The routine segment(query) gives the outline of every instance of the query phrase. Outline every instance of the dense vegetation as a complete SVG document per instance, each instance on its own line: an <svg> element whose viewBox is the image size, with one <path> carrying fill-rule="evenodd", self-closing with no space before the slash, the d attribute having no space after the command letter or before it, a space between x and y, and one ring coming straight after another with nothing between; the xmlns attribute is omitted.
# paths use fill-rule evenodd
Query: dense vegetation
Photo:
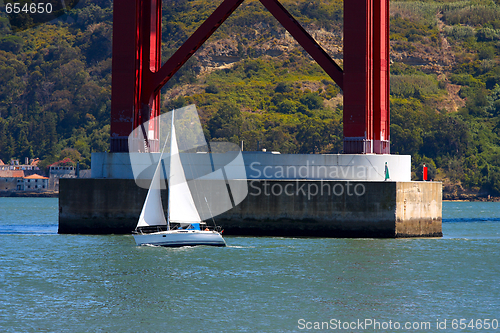
<svg viewBox="0 0 500 333"><path fill-rule="evenodd" d="M423 162L430 166L430 177L477 191L500 195L500 6L497 0L443 1L391 1L391 149L394 154L412 154L414 177L418 177ZM271 58L261 46L282 42L284 31L258 1L246 0L209 41L233 41L239 61L220 70L200 71L202 59L193 57L162 91L165 97L163 111L195 102L199 110L207 137L212 140L244 141L246 151L261 148L289 153L336 153L342 150L342 101L340 88L295 44L289 44L286 51ZM79 1L78 6L56 21L13 33L6 17L0 17L0 159L6 162L12 158L41 157L45 165L68 156L90 167L90 152L109 150L109 131L111 67L112 4L109 0ZM163 32L163 55L166 60L213 10L217 4L198 0L173 0L164 3ZM327 43L341 46L342 1L335 0L281 1L293 15L311 31L328 31L333 37ZM449 108L452 101L457 101L457 108Z"/></svg>

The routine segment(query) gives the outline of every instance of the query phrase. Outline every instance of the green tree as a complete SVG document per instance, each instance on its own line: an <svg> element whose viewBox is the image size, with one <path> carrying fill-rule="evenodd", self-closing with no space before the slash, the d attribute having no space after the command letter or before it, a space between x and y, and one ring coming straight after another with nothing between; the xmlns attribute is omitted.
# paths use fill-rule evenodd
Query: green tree
<svg viewBox="0 0 500 333"><path fill-rule="evenodd" d="M238 144L241 131L241 127L243 120L240 109L238 108L236 104L232 102L228 102L228 103L221 105L212 119L208 122L208 126L210 133L212 139L216 139L229 141Z"/></svg>

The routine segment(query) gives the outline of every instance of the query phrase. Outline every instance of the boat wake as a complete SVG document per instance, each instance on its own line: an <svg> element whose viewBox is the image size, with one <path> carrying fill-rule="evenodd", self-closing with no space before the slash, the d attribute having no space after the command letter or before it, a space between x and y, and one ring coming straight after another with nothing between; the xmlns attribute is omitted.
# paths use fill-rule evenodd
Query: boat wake
<svg viewBox="0 0 500 333"><path fill-rule="evenodd" d="M500 222L500 217L486 218L475 217L473 218L453 218L445 219L447 218L442 219L442 222L445 223L451 223L470 222Z"/></svg>
<svg viewBox="0 0 500 333"><path fill-rule="evenodd" d="M0 228L0 235L56 235L58 230L57 225L2 225Z"/></svg>

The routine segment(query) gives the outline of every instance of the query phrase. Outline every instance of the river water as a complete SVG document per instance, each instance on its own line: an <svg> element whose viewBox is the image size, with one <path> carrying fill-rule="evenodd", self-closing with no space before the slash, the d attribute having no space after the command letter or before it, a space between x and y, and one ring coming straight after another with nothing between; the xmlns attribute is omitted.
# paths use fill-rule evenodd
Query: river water
<svg viewBox="0 0 500 333"><path fill-rule="evenodd" d="M130 235L57 235L57 198L0 198L0 332L301 332L305 331L380 332L500 332L500 203L462 202L443 202L443 238L423 239L337 239L319 238L225 237L228 248L207 247L169 248L137 247Z"/></svg>

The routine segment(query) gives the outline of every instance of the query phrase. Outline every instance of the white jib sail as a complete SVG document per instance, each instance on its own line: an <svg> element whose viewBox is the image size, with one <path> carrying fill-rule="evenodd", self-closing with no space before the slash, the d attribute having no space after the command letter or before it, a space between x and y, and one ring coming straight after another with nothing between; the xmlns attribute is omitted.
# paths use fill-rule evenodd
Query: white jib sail
<svg viewBox="0 0 500 333"><path fill-rule="evenodd" d="M162 152L157 166L149 188L147 196L142 209L137 227L153 226L162 225L167 225L164 213L161 197L161 164L163 152Z"/></svg>
<svg viewBox="0 0 500 333"><path fill-rule="evenodd" d="M180 158L174 124L174 111L172 111L171 139L170 156L169 192L168 201L169 222L189 223L194 222L201 222L201 220L193 199L192 195L185 177L184 170Z"/></svg>

